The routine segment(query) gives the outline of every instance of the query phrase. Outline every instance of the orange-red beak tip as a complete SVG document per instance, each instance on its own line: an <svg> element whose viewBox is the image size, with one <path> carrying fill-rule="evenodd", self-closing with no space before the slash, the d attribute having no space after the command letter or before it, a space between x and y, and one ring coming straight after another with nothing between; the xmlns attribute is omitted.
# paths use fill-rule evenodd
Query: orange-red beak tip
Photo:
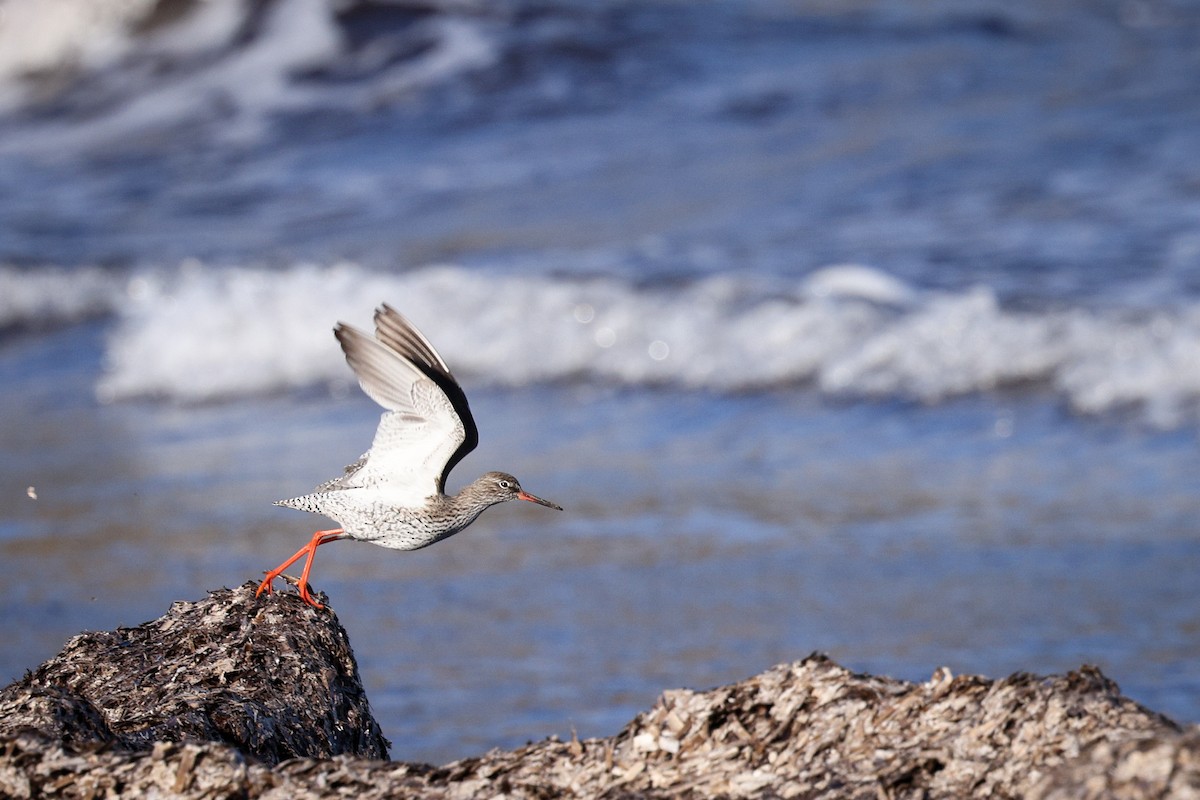
<svg viewBox="0 0 1200 800"><path fill-rule="evenodd" d="M557 510L562 511L562 507L550 501L543 499L524 491L522 491L517 494L518 499L531 502L550 508Z"/></svg>

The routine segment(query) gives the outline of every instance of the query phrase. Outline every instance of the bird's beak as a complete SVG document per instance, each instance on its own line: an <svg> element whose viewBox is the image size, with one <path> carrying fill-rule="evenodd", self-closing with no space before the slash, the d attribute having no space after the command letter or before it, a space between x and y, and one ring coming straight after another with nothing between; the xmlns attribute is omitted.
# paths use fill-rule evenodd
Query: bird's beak
<svg viewBox="0 0 1200 800"><path fill-rule="evenodd" d="M563 511L562 507L554 503L536 496L524 491L520 491L517 495L518 499L527 501L558 510Z"/></svg>

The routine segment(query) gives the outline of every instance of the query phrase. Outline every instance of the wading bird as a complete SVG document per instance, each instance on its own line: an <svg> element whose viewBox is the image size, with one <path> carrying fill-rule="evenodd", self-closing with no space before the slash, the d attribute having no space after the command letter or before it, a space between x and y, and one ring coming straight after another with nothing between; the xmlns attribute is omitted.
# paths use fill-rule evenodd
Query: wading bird
<svg viewBox="0 0 1200 800"><path fill-rule="evenodd" d="M454 495L445 495L446 478L455 465L478 445L478 432L464 392L430 342L403 316L384 303L376 312L374 337L341 322L333 330L364 392L385 409L370 449L338 477L318 486L313 492L275 504L323 515L339 522L341 528L317 531L306 545L276 569L267 572L256 593L272 592L272 581L301 557L307 558L297 588L303 602L321 608L308 590L308 580L317 547L346 537L398 550L421 549L465 529L493 504L519 499L562 511L558 505L524 491L515 477L502 471L486 473Z"/></svg>

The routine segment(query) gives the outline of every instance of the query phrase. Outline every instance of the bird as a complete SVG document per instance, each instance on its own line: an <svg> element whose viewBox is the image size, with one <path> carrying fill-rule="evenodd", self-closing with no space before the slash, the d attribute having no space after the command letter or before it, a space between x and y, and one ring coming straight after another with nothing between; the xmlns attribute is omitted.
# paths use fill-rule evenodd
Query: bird
<svg viewBox="0 0 1200 800"><path fill-rule="evenodd" d="M272 582L301 557L307 559L296 587L302 602L319 610L323 607L309 591L308 580L318 546L348 538L399 550L414 550L426 547L464 530L491 505L520 499L561 511L563 507L525 491L515 477L505 472L489 471L453 495L444 493L449 472L479 444L478 431L465 394L442 357L411 322L385 302L376 309L374 336L339 321L333 331L364 393L385 409L368 451L335 478L298 497L276 501L275 505L321 514L336 521L341 527L315 532L308 543L277 568L266 572L255 594L272 593Z"/></svg>

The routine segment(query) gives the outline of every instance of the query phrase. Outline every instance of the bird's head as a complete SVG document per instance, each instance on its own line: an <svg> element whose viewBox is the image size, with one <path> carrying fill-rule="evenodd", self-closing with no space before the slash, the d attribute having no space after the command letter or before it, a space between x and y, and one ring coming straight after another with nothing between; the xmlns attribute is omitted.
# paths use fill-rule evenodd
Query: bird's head
<svg viewBox="0 0 1200 800"><path fill-rule="evenodd" d="M494 503L505 502L511 500L524 500L558 510L563 510L559 505L531 494L523 490L516 478L510 474L496 471L486 473L476 483L478 490L483 497Z"/></svg>

